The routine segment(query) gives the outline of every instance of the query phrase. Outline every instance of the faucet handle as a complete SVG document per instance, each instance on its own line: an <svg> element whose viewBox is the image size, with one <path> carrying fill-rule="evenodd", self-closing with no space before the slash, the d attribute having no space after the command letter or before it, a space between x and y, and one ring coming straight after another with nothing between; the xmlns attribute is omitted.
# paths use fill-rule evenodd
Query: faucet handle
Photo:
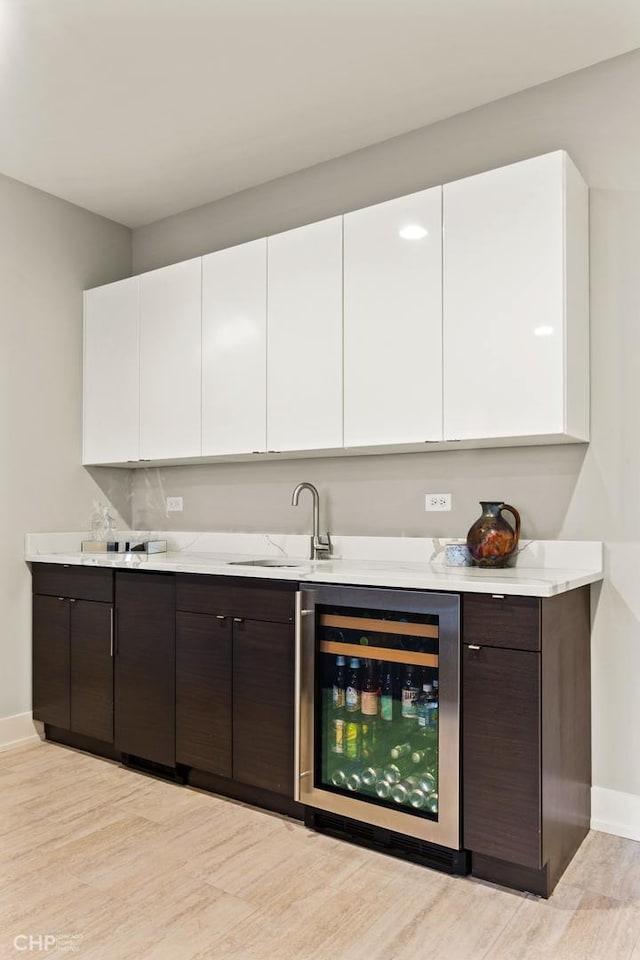
<svg viewBox="0 0 640 960"><path fill-rule="evenodd" d="M332 545L329 531L326 534L317 536L312 538L312 559L325 559L331 556L332 550Z"/></svg>

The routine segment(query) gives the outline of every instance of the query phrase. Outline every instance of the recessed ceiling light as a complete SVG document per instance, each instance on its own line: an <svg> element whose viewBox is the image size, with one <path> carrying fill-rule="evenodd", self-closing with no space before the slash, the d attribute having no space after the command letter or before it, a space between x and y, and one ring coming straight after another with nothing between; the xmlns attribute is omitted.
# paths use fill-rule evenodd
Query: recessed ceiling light
<svg viewBox="0 0 640 960"><path fill-rule="evenodd" d="M425 228L416 224L411 224L400 229L399 234L402 239L416 240L426 237L428 232Z"/></svg>
<svg viewBox="0 0 640 960"><path fill-rule="evenodd" d="M554 330L553 326L545 325L541 325L533 329L534 334L541 337L544 336L549 336L553 334Z"/></svg>

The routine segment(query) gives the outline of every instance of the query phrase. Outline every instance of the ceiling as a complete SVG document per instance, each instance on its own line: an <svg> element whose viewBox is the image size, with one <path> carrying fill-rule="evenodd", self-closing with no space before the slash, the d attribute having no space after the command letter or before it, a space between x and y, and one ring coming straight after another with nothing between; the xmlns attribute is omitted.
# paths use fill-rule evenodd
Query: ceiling
<svg viewBox="0 0 640 960"><path fill-rule="evenodd" d="M402 133L640 47L640 2L634 0L309 0L0 0L0 172L132 227L139 226Z"/></svg>

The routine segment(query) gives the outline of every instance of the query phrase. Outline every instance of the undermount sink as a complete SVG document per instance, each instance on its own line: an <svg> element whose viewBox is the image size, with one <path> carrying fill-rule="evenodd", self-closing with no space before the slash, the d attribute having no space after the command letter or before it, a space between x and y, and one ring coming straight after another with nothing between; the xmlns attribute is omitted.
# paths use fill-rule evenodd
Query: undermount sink
<svg viewBox="0 0 640 960"><path fill-rule="evenodd" d="M254 559L230 561L229 560L228 565L241 565L261 567L292 568L300 567L300 562L289 562L275 558L270 558L268 559Z"/></svg>

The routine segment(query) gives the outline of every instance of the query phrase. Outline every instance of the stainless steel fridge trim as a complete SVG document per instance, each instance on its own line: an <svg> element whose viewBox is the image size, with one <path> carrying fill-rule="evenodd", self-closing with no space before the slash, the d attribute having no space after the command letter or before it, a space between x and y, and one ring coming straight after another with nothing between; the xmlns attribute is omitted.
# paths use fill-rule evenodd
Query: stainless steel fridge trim
<svg viewBox="0 0 640 960"><path fill-rule="evenodd" d="M296 696L300 711L298 797L305 804L454 849L460 849L459 763L460 701L460 599L458 594L431 593L366 587L316 586L301 591L300 612L304 608L306 616L297 618L299 625L299 677ZM440 675L439 816L437 822L399 809L391 809L350 796L333 792L315 785L314 729L315 605L322 602L365 607L379 606L406 612L426 612L438 614L440 618Z"/></svg>
<svg viewBox="0 0 640 960"><path fill-rule="evenodd" d="M297 670L296 691L298 734L298 744L297 753L298 761L297 792L294 796L298 801L303 801L303 796L308 790L313 778L313 676L315 632L314 602L315 590L306 588L299 593L300 605L297 609L296 624L297 629L296 648Z"/></svg>
<svg viewBox="0 0 640 960"><path fill-rule="evenodd" d="M300 802L300 725L301 721L300 694L300 679L301 663L302 595L299 589L295 595L295 655L294 670L295 682L294 705L294 801Z"/></svg>

